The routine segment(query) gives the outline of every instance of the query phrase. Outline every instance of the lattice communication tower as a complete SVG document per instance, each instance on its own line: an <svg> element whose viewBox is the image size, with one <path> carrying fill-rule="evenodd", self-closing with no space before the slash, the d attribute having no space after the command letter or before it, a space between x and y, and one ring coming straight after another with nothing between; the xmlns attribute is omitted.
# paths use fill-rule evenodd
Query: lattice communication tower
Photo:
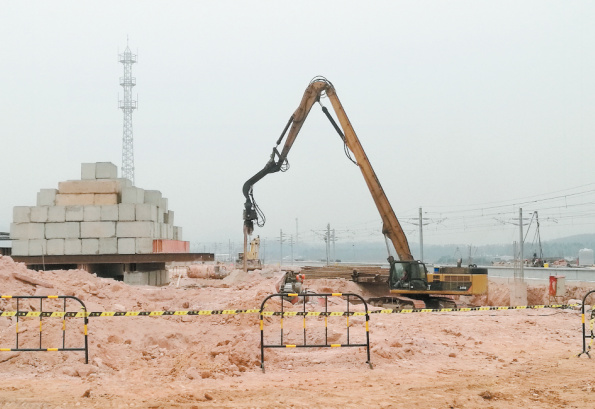
<svg viewBox="0 0 595 409"><path fill-rule="evenodd" d="M120 78L120 84L123 88L124 92L123 99L119 100L119 107L123 112L123 132L122 155L122 162L121 171L122 177L131 180L134 186L134 163L133 140L132 112L137 108L137 100L133 100L132 95L132 90L136 83L136 78L132 76L132 65L137 62L137 55L132 53L127 42L127 46L123 53L119 54L119 62L123 64L124 68L124 76Z"/></svg>

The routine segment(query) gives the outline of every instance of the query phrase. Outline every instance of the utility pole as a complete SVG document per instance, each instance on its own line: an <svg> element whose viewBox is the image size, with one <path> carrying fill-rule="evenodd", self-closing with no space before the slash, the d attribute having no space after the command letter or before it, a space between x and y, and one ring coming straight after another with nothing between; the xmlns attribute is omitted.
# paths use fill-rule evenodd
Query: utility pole
<svg viewBox="0 0 595 409"><path fill-rule="evenodd" d="M422 207L419 207L419 225L420 245L420 261L424 262L423 261L424 259L423 248L423 231L422 212Z"/></svg>
<svg viewBox="0 0 595 409"><path fill-rule="evenodd" d="M282 262L283 258L283 233L281 228L280 231L280 239L279 237L280 245L280 261L279 266L281 267Z"/></svg>
<svg viewBox="0 0 595 409"><path fill-rule="evenodd" d="M326 250L327 262L327 266L329 266L329 262L330 244L330 223L327 224L326 244Z"/></svg>
<svg viewBox="0 0 595 409"><path fill-rule="evenodd" d="M333 247L332 258L333 262L336 262L337 258L336 257L336 240L335 229L333 229L332 232L332 241Z"/></svg>
<svg viewBox="0 0 595 409"><path fill-rule="evenodd" d="M524 246L523 227L522 208L519 208L519 218L520 240L520 280L524 282L524 266L523 268L524 260Z"/></svg>

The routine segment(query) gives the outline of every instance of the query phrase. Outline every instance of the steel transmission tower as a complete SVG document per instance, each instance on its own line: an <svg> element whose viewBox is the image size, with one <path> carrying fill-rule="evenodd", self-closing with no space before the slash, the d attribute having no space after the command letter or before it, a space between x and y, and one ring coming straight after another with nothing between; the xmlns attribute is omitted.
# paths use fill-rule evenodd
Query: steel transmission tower
<svg viewBox="0 0 595 409"><path fill-rule="evenodd" d="M127 46L123 53L119 54L119 62L123 64L124 68L124 76L120 78L120 84L124 90L123 100L119 100L119 107L123 112L123 129L122 152L122 157L121 176L132 181L134 186L134 163L133 140L132 112L137 108L137 101L132 99L132 89L136 84L136 78L132 76L132 65L137 62L137 55L132 53L128 46L127 40Z"/></svg>

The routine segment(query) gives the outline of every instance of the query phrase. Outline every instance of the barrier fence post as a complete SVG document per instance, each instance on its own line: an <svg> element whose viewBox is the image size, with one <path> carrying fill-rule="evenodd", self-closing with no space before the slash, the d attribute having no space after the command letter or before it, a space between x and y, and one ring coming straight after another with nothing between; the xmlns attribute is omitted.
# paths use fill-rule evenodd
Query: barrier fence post
<svg viewBox="0 0 595 409"><path fill-rule="evenodd" d="M579 357L583 354L586 354L590 359L590 353L591 345L589 345L589 349L587 351L586 339L590 337L592 345L595 336L593 332L593 328L591 326L591 333L588 337L586 333L585 316L585 303L587 298L591 293L595 293L595 290L590 290L592 291L587 292L582 301L581 311L582 329L582 336L583 350L576 356ZM591 321L594 317L595 313L592 308L591 313Z"/></svg>

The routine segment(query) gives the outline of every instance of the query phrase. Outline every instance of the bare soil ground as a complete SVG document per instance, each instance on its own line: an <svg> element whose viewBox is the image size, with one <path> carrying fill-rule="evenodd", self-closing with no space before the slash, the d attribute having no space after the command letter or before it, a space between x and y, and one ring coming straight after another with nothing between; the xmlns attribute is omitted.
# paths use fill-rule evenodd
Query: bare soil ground
<svg viewBox="0 0 595 409"><path fill-rule="evenodd" d="M580 311L572 310L541 309L529 310L403 314L372 314L369 323L372 369L367 365L365 348L294 348L266 349L264 374L260 367L260 332L258 314L157 317L90 317L89 329L90 363L85 365L83 352L0 352L0 407L5 408L291 408L595 408L595 360L574 357L582 348ZM273 291L275 280L271 271L246 273L236 270L222 280L184 277L163 288L134 287L79 271L32 272L8 257L0 257L0 292L4 295L75 295L84 301L89 311L143 311L246 309L259 308L262 300ZM39 318L24 318L19 321L19 346L39 347ZM308 282L309 289L319 292L362 292L356 284L343 280L321 279ZM61 319L43 318L43 348L61 346ZM284 342L303 343L303 317L289 317L284 320ZM346 343L346 317L328 317L328 340L334 343ZM14 348L16 319L3 316L0 320L0 348ZM307 317L307 343L324 342L324 318ZM79 346L83 340L81 319L67 319L66 346ZM268 316L265 320L265 343L280 343L280 318ZM365 340L365 319L355 316L349 318L350 342ZM508 287L490 282L490 305L507 305ZM530 304L547 304L546 286L529 288ZM340 297L329 299L329 310L342 311L346 304ZM15 299L0 300L0 311L15 311ZM589 289L568 287L568 298L580 298ZM61 301L45 301L43 309L61 311ZM36 286L15 278L14 273L41 281ZM20 308L39 309L37 301L21 301ZM306 311L322 311L317 299L306 305ZM271 300L266 309L279 310L281 301ZM305 308L284 303L284 309ZM361 306L349 306L353 310L361 310Z"/></svg>

